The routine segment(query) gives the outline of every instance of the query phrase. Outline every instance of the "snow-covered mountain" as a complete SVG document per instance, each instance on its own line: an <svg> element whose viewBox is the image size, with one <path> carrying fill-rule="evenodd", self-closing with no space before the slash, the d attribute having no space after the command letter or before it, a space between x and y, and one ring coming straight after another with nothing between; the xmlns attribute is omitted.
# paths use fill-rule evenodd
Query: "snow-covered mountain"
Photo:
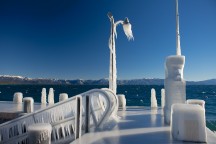
<svg viewBox="0 0 216 144"><path fill-rule="evenodd" d="M0 84L52 84L56 85L60 84L71 85L108 85L109 83L107 78L96 80L82 80L84 79L68 80L51 79L37 78L30 78L19 76L0 75ZM142 78L144 79L139 79L123 80L119 80L117 81L118 85L164 85L164 79L154 78ZM209 79L211 80L197 81L187 81L187 85L216 85L216 79Z"/></svg>
<svg viewBox="0 0 216 144"><path fill-rule="evenodd" d="M0 84L66 84L68 83L64 80L49 79L39 78L34 78L36 79L26 77L18 76L2 75L0 75Z"/></svg>

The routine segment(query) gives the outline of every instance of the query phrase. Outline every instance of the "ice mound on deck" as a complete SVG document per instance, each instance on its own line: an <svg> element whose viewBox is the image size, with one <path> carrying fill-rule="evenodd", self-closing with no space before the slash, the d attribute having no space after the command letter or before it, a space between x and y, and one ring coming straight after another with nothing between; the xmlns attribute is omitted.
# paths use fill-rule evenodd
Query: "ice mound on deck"
<svg viewBox="0 0 216 144"><path fill-rule="evenodd" d="M189 104L174 104L172 105L171 120L171 130L172 134L175 139L184 141L203 142L207 142L206 128L205 113L205 109L199 105Z"/></svg>

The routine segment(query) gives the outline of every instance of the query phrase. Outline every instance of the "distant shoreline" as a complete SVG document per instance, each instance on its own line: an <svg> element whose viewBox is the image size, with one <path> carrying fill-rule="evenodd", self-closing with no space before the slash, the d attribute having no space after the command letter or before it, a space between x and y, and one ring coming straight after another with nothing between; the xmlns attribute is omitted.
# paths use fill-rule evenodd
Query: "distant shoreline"
<svg viewBox="0 0 216 144"><path fill-rule="evenodd" d="M109 84L108 79L90 80L81 80L83 79L71 80L50 79L34 78L36 79L24 77L18 76L0 76L0 85L107 85ZM122 80L117 80L117 84L120 85L164 85L164 79L154 78L150 79L142 78L144 79L140 79ZM216 85L216 79L208 79L210 80L196 81L186 81L186 84L189 85Z"/></svg>

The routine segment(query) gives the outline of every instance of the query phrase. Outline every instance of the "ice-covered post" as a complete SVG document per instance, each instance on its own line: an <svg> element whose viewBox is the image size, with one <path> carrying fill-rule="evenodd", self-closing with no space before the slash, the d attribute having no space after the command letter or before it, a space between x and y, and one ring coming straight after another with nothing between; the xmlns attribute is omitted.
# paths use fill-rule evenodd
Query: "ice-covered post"
<svg viewBox="0 0 216 144"><path fill-rule="evenodd" d="M151 91L151 108L157 108L157 101L156 96L156 92L154 88L152 88Z"/></svg>
<svg viewBox="0 0 216 144"><path fill-rule="evenodd" d="M119 107L120 108L123 110L127 109L126 108L126 99L124 94L118 94L117 97L118 97Z"/></svg>
<svg viewBox="0 0 216 144"><path fill-rule="evenodd" d="M48 100L49 105L50 104L54 104L54 89L52 88L49 89Z"/></svg>
<svg viewBox="0 0 216 144"><path fill-rule="evenodd" d="M23 99L23 104L24 102L23 108L23 112L26 113L32 113L34 110L34 99L31 97L26 97L24 98Z"/></svg>
<svg viewBox="0 0 216 144"><path fill-rule="evenodd" d="M21 92L16 92L15 94L14 92L13 102L19 104L21 104L22 103L23 95Z"/></svg>
<svg viewBox="0 0 216 144"><path fill-rule="evenodd" d="M61 93L59 96L59 102L62 101L69 99L68 98L68 94L66 93Z"/></svg>
<svg viewBox="0 0 216 144"><path fill-rule="evenodd" d="M170 122L171 110L171 106L176 103L185 103L186 99L186 83L183 77L183 72L185 61L185 56L182 56L181 53L180 43L179 24L178 4L178 0L176 0L176 55L172 56L168 56L166 59L165 68L165 92L166 90L165 97L165 104L164 111L165 117L165 121L168 125Z"/></svg>
<svg viewBox="0 0 216 144"><path fill-rule="evenodd" d="M46 104L47 103L46 98L46 88L42 88L41 97L41 102L42 104Z"/></svg>
<svg viewBox="0 0 216 144"><path fill-rule="evenodd" d="M31 125L28 128L28 134L29 144L51 144L51 136L52 128L51 124L47 123L39 123Z"/></svg>
<svg viewBox="0 0 216 144"><path fill-rule="evenodd" d="M161 90L161 108L164 108L165 104L165 89L163 87Z"/></svg>
<svg viewBox="0 0 216 144"><path fill-rule="evenodd" d="M116 55L115 40L115 36L117 39L117 34L116 29L117 25L122 24L123 26L124 33L125 33L128 39L129 40L133 39L133 33L132 35L131 25L128 18L124 18L126 19L124 21L120 20L116 22L114 22L114 18L111 12L109 12L108 15L109 18L111 23L111 32L109 40L110 57L110 61L109 78L109 89L111 89L116 95L117 83L117 76L116 59Z"/></svg>

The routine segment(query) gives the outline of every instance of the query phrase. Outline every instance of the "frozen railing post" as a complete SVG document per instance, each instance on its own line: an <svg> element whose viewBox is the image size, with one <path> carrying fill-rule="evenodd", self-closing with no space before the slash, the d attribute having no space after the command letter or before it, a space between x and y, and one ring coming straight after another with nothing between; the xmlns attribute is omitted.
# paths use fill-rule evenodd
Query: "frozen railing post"
<svg viewBox="0 0 216 144"><path fill-rule="evenodd" d="M54 104L54 89L52 88L49 89L48 100L49 105L50 104Z"/></svg>
<svg viewBox="0 0 216 144"><path fill-rule="evenodd" d="M165 89L163 87L161 90L161 108L164 108L165 104Z"/></svg>
<svg viewBox="0 0 216 144"><path fill-rule="evenodd" d="M47 103L46 96L46 88L42 88L41 97L41 104L46 104Z"/></svg>
<svg viewBox="0 0 216 144"><path fill-rule="evenodd" d="M59 96L59 102L62 101L69 99L68 98L68 94L66 93L61 93Z"/></svg>
<svg viewBox="0 0 216 144"><path fill-rule="evenodd" d="M118 98L119 108L123 110L127 109L126 108L126 99L124 94L118 94L117 96Z"/></svg>
<svg viewBox="0 0 216 144"><path fill-rule="evenodd" d="M152 88L151 91L151 108L157 108L157 101L156 96L156 92L154 88Z"/></svg>
<svg viewBox="0 0 216 144"><path fill-rule="evenodd" d="M23 98L23 104L24 102L23 111L25 113L30 113L34 112L34 101L32 97L27 97Z"/></svg>
<svg viewBox="0 0 216 144"><path fill-rule="evenodd" d="M22 103L23 95L21 92L16 92L15 94L14 92L13 102L18 104Z"/></svg>
<svg viewBox="0 0 216 144"><path fill-rule="evenodd" d="M36 123L38 124L33 124L28 127L28 138L29 144L51 144L51 136L52 128L51 124L47 123Z"/></svg>

